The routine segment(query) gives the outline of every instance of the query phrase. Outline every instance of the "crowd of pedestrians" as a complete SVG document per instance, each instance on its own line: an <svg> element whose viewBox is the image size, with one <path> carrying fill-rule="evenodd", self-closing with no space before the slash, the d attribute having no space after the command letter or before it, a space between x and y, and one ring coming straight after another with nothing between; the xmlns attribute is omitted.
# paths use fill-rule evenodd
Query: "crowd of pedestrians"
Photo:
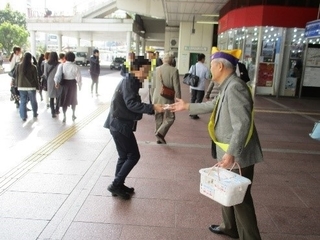
<svg viewBox="0 0 320 240"><path fill-rule="evenodd" d="M20 116L23 121L27 120L28 116L27 112L32 110L34 119L38 117L38 105L36 93L39 92L41 101L45 100L46 105L51 111L52 118L56 118L59 113L60 115L60 107L62 108L63 114L63 118L62 122L66 123L66 115L67 109L70 105L72 109L72 121L76 119L75 111L77 103L77 95L78 87L81 91L82 79L80 68L74 63L75 55L73 52L61 53L58 56L58 53L54 51L44 53L39 55L38 62L36 59L31 53L27 52L23 54L21 48L15 45L9 59L10 63L10 69L9 74L11 77L11 96L10 100L14 101L16 106L19 110ZM32 109L27 108L27 103L30 102Z"/></svg>

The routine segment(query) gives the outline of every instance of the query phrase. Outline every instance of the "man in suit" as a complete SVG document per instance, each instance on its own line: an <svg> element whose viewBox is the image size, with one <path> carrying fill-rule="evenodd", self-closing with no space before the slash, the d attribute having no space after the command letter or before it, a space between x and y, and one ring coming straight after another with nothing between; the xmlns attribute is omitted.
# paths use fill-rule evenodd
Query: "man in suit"
<svg viewBox="0 0 320 240"><path fill-rule="evenodd" d="M171 111L176 112L176 111L189 110L189 114L195 114L212 113L208 128L211 137L217 146L217 157L220 167L229 168L236 162L240 165L242 175L247 178L253 181L254 169L254 165L259 162L263 161L263 157L258 135L253 122L253 102L250 91L246 83L238 78L235 73L235 69L239 58L241 54L241 50L218 51L218 48L213 48L213 53L211 57L211 65L212 79L219 84L220 91L218 96L211 101L200 103L187 103L180 99L174 104L170 106ZM222 212L223 222L219 225L212 225L208 228L214 233L227 235L233 238L239 238L242 240L259 240L261 239L257 223L254 206L250 191L252 186L249 186L245 195L243 203L230 207L226 207L222 206ZM240 172L236 168L234 172Z"/></svg>
<svg viewBox="0 0 320 240"><path fill-rule="evenodd" d="M162 84L169 88L174 89L176 98L181 98L181 90L179 78L179 73L177 68L171 66L172 58L172 54L166 53L163 58L163 64L156 68L153 78L151 93L152 97L152 102L155 104L170 104L174 103L174 99L171 100L163 97L159 94L162 88ZM166 144L165 137L168 131L174 122L175 118L175 113L168 111L166 111L161 113L162 112L155 113L155 118L156 126L155 135L157 139L157 144Z"/></svg>

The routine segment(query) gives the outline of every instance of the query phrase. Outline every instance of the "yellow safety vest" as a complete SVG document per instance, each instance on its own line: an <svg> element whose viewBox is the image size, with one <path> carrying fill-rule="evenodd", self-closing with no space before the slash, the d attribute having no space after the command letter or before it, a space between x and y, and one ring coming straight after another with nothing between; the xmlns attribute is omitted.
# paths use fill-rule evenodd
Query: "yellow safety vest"
<svg viewBox="0 0 320 240"><path fill-rule="evenodd" d="M208 131L211 138L215 143L218 146L225 152L227 152L229 146L230 145L226 143L218 142L215 136L215 132L214 127L216 113L218 104L220 99L220 94L218 97L218 100L216 101L214 109L211 115L210 120L208 124ZM252 109L251 120L251 124L250 128L246 141L245 146L247 145L253 133L253 124L254 112Z"/></svg>

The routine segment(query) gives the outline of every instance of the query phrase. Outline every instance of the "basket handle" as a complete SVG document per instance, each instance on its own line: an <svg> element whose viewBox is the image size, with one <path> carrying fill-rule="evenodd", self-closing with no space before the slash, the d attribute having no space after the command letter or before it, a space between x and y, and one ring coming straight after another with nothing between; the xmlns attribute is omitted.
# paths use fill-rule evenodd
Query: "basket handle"
<svg viewBox="0 0 320 240"><path fill-rule="evenodd" d="M241 168L239 164L240 163L234 162L232 166L229 170L230 171L232 171L235 166L237 165L237 166L239 170L239 174L242 176ZM220 168L222 167L219 167L219 163L216 163L211 169L208 173L208 176L211 172L212 170L213 172L214 167L217 167L218 178L220 182L219 169Z"/></svg>

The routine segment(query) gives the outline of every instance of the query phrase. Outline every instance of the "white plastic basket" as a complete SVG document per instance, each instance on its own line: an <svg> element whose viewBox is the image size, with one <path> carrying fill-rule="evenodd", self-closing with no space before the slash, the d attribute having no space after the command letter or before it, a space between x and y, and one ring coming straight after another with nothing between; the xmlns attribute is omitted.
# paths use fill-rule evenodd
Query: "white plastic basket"
<svg viewBox="0 0 320 240"><path fill-rule="evenodd" d="M199 171L201 175L200 188L200 193L227 207L236 205L242 203L248 186L248 185L252 184L250 180L238 174L226 169L218 167L216 165L211 168L207 168L201 169Z"/></svg>

